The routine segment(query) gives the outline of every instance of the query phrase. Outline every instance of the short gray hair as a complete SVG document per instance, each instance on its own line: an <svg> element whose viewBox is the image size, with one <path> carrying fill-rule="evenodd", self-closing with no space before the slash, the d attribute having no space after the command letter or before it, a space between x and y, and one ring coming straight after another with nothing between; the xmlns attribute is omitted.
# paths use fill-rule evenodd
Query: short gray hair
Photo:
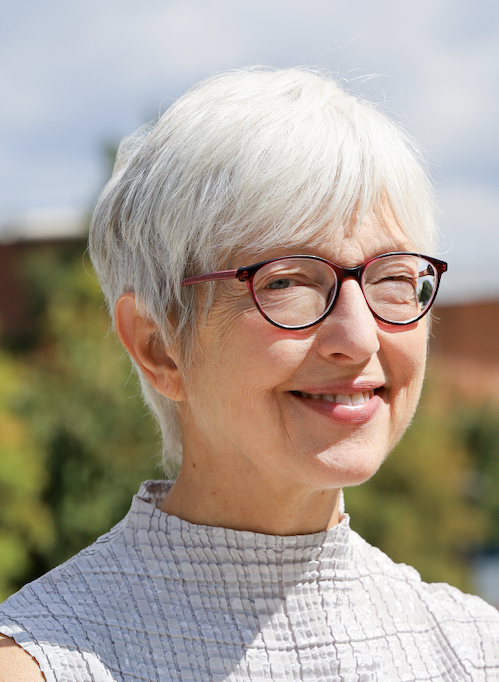
<svg viewBox="0 0 499 682"><path fill-rule="evenodd" d="M304 68L274 70L257 68L231 72L202 81L185 94L153 125L146 126L121 142L112 178L104 189L94 210L90 235L90 253L112 315L119 295L132 290L146 315L158 325L166 344L174 344L187 355L199 320L198 297L202 289L206 311L213 301L214 284L181 288L183 277L226 268L235 253L260 253L279 246L319 243L326 230L342 231L378 212L386 201L402 229L418 251L434 253L436 236L433 215L433 195L421 152L410 138L372 104L347 94L329 74ZM181 461L181 437L176 403L157 393L139 372L144 398L158 419L163 438L166 464Z"/></svg>

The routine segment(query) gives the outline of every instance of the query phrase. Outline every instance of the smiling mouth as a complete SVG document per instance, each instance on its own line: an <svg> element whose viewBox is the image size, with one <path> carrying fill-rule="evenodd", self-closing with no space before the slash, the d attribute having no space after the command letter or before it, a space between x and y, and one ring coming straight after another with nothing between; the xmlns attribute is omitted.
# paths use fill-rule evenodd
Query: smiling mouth
<svg viewBox="0 0 499 682"><path fill-rule="evenodd" d="M293 395L310 400L323 401L331 403L340 404L346 406L357 406L366 404L375 394L375 390L368 390L370 391L359 392L351 394L312 394L300 391L290 391Z"/></svg>

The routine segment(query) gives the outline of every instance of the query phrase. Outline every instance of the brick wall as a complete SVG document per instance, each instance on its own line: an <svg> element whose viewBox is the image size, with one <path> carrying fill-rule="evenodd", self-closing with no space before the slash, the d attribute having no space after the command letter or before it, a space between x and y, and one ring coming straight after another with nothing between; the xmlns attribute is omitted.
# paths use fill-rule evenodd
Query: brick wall
<svg viewBox="0 0 499 682"><path fill-rule="evenodd" d="M458 305L439 306L435 308L432 332L433 337L430 344L431 352L439 355L456 356L487 364L499 364L499 296L498 299L486 302L469 303Z"/></svg>

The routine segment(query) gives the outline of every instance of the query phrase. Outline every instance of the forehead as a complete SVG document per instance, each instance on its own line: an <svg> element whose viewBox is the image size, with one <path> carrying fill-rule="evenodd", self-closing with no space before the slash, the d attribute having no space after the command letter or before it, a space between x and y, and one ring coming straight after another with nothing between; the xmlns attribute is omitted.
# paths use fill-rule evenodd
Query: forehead
<svg viewBox="0 0 499 682"><path fill-rule="evenodd" d="M304 228L302 235L296 233L292 239L269 240L268 248L257 250L249 248L239 251L233 260L233 267L237 267L255 262L285 255L317 255L347 267L352 267L383 253L395 251L414 251L414 245L397 223L390 212L379 216L373 215L365 218L362 222L346 227L336 226L322 226L316 231Z"/></svg>
<svg viewBox="0 0 499 682"><path fill-rule="evenodd" d="M391 215L380 217L375 216L366 218L362 223L347 230L340 240L331 239L330 247L339 264L350 267L361 263L375 256L394 251L408 251L413 250L414 246Z"/></svg>

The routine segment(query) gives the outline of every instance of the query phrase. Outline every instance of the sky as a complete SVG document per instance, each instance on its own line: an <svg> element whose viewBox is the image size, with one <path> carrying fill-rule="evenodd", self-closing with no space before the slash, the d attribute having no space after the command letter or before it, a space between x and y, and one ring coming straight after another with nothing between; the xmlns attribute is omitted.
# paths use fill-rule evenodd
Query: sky
<svg viewBox="0 0 499 682"><path fill-rule="evenodd" d="M233 68L256 64L284 67L306 64L329 68L350 91L378 102L385 112L405 127L427 152L436 189L441 237L439 255L449 261L449 272L441 292L442 300L453 301L499 298L499 7L497 0L213 0L43 0L0 0L0 227L28 215L62 216L90 210L109 171L104 149L158 115L197 80Z"/></svg>

